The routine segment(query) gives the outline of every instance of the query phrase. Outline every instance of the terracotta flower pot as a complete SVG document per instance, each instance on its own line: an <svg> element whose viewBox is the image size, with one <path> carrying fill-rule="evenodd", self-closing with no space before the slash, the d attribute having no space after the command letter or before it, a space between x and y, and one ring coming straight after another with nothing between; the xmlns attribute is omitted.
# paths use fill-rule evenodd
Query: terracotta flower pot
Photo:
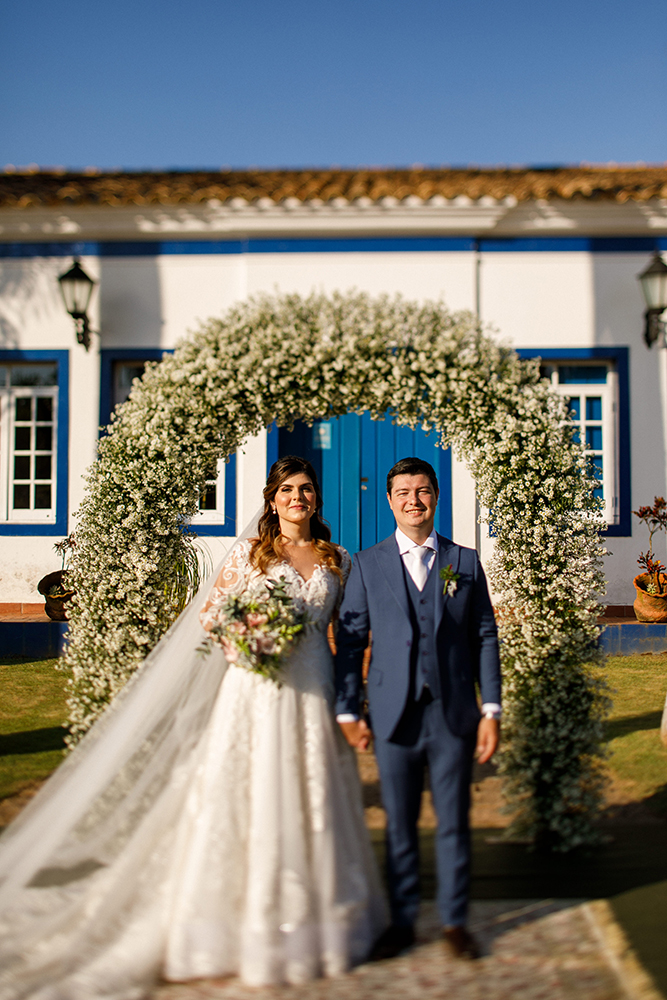
<svg viewBox="0 0 667 1000"><path fill-rule="evenodd" d="M68 621L64 604L73 596L74 591L64 588L62 582L63 570L58 570L43 577L38 584L38 590L45 598L45 610L48 617L54 621Z"/></svg>
<svg viewBox="0 0 667 1000"><path fill-rule="evenodd" d="M634 604L636 618L640 621L658 623L667 622L667 594L660 596L648 594L646 588L651 578L648 574L640 574L633 579L637 595ZM661 573L661 582L664 586L665 577Z"/></svg>

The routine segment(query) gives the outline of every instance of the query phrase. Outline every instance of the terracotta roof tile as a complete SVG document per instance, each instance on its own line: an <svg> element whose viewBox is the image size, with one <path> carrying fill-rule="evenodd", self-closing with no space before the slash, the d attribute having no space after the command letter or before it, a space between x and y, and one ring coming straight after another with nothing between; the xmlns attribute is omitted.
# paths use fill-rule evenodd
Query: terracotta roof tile
<svg viewBox="0 0 667 1000"><path fill-rule="evenodd" d="M667 198L667 166L582 166L558 168L421 169L297 170L255 170L219 172L115 172L111 173L11 172L0 174L0 207L113 206L139 206L207 203L213 199L223 203L241 198L250 203L266 197L277 203L287 199L332 201L342 198L349 202L365 197L376 203L387 197L403 200L414 195L425 201L437 196L451 199L462 195L474 200L487 196L499 200L510 196L522 201L541 199L580 199L624 202L629 200L644 201L654 198Z"/></svg>

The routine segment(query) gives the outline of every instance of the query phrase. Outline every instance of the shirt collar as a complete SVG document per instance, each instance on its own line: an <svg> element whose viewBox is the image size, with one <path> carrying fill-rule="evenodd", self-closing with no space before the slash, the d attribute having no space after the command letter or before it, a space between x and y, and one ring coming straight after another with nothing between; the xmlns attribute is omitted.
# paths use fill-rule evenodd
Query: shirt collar
<svg viewBox="0 0 667 1000"><path fill-rule="evenodd" d="M398 546L401 556L411 549L417 547L419 544L415 542L407 536L397 527L395 531L395 536ZM434 528L423 544L425 547L430 548L437 552L438 546L437 536Z"/></svg>

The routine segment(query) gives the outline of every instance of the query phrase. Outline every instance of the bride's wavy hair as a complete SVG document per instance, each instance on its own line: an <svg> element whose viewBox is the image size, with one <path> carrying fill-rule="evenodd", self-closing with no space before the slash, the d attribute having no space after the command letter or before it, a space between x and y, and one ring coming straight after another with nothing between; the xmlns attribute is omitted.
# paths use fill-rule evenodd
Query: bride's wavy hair
<svg viewBox="0 0 667 1000"><path fill-rule="evenodd" d="M310 526L313 547L321 562L341 578L342 557L338 548L330 542L331 530L320 514L323 503L322 495L316 473L311 463L304 458L289 455L278 459L271 467L263 493L264 501L264 509L258 523L258 537L252 541L250 552L250 561L260 572L265 573L269 567L285 557L282 549L280 527L278 514L272 510L272 504L279 488L285 480L299 473L307 475L311 480L315 491L316 501L316 508L310 520Z"/></svg>

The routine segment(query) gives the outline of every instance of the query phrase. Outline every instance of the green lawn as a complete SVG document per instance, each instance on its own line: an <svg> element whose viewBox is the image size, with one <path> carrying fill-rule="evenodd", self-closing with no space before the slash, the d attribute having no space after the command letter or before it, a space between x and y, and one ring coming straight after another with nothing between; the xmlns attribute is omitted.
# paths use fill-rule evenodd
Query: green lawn
<svg viewBox="0 0 667 1000"><path fill-rule="evenodd" d="M610 751L609 766L617 778L630 783L627 791L634 791L634 798L647 800L651 807L662 813L667 812L667 748L660 742L660 724L667 691L667 654L608 658L605 670L613 701L613 706L606 728Z"/></svg>
<svg viewBox="0 0 667 1000"><path fill-rule="evenodd" d="M605 670L614 704L607 726L610 753L609 764L614 776L624 784L626 792L635 800L648 800L651 807L663 812L667 811L667 749L660 743L659 728L667 687L667 655L609 658ZM29 663L5 661L0 663L0 799L18 792L32 782L46 777L62 759L64 729L60 726L66 716L65 697L66 676L55 669L56 659Z"/></svg>
<svg viewBox="0 0 667 1000"><path fill-rule="evenodd" d="M66 675L55 669L56 659L32 662L0 661L0 799L16 793L34 781L47 777L62 759L65 733L62 724L66 717L65 694Z"/></svg>

